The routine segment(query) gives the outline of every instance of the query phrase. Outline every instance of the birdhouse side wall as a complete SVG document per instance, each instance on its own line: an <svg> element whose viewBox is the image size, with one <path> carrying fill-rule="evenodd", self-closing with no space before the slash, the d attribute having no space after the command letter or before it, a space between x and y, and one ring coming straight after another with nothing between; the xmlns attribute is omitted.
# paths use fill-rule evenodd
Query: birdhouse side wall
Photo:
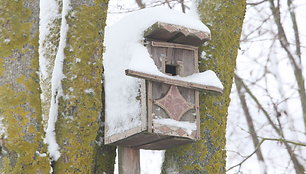
<svg viewBox="0 0 306 174"><path fill-rule="evenodd" d="M139 89L139 96L137 96L137 100L139 100L141 104L141 113L137 118L140 120L141 124L124 131L108 136L106 133L107 132L109 128L107 120L106 119L105 126L105 144L111 144L115 142L123 140L128 137L139 133L148 129L147 110L147 97L146 80L141 80L141 83ZM111 117L111 114L107 114L106 117Z"/></svg>

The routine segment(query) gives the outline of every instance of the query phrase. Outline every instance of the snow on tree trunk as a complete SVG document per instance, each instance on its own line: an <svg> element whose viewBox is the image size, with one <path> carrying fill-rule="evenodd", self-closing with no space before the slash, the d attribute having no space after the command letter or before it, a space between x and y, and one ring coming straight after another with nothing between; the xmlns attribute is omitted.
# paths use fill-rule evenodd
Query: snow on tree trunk
<svg viewBox="0 0 306 174"><path fill-rule="evenodd" d="M0 4L0 24L1 28L0 35L0 118L4 127L4 134L0 136L0 173L49 173L51 168L49 159L47 155L47 149L42 138L44 134L42 123L40 99L39 80L38 72L39 68L38 59L38 55L39 1L25 0L14 1L8 0L2 0Z"/></svg>
<svg viewBox="0 0 306 174"><path fill-rule="evenodd" d="M115 148L109 147L103 145L103 133L101 125L105 125L101 122L104 120L103 103L104 98L102 84L102 64L103 42L104 31L108 1L106 0L84 1L79 0L70 2L68 14L65 18L68 26L64 54L63 71L64 77L61 83L63 94L58 100L58 114L55 128L56 134L56 141L60 148L61 157L54 163L54 171L57 173L72 173L76 172L83 173L113 173L114 160L115 156Z"/></svg>
<svg viewBox="0 0 306 174"><path fill-rule="evenodd" d="M40 75L41 101L44 126L47 127L47 123L48 121L50 108L51 88L51 82L53 69L56 56L58 49L60 34L61 18L62 0L44 0L40 4L40 26L39 31L40 29L39 38L39 53Z"/></svg>
<svg viewBox="0 0 306 174"><path fill-rule="evenodd" d="M226 142L225 135L227 116L227 111L230 101L230 97L229 97L232 85L237 53L239 46L239 42L245 11L246 4L245 0L235 0L231 1L225 0L208 0L204 1L200 1L198 5L198 9L201 19L211 30L212 40L206 45L201 48L200 53L203 49L206 53L205 58L201 59L199 66L200 71L204 71L208 69L214 70L224 86L224 93L220 95L202 92L200 95L201 132L201 139L195 143L167 150L165 154L165 160L163 164L162 173L225 173L225 161L226 155L225 146Z"/></svg>

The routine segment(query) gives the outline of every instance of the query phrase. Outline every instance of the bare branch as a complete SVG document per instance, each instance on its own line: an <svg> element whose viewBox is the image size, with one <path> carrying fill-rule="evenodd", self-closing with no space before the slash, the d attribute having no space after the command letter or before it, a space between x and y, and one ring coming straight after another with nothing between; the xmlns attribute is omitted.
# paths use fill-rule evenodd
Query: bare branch
<svg viewBox="0 0 306 174"><path fill-rule="evenodd" d="M292 66L294 70L295 79L299 89L298 90L303 113L304 125L306 131L306 97L305 82L304 80L300 62L298 55L296 59L296 57L290 50L290 45L287 38L286 34L281 21L280 9L279 0L277 5L276 7L273 0L269 0L273 16L278 29L278 35L280 44L287 54ZM294 31L297 32L299 31Z"/></svg>
<svg viewBox="0 0 306 174"><path fill-rule="evenodd" d="M185 10L184 0L180 0L182 11L184 14L185 12L186 8Z"/></svg>
<svg viewBox="0 0 306 174"><path fill-rule="evenodd" d="M228 171L239 166L240 166L247 160L251 157L253 156L263 143L263 142L268 141L274 141L283 142L288 144L289 143L297 146L301 146L306 147L306 144L305 143L297 142L292 141L280 138L281 139L273 138L262 138L262 139L258 144L253 152L244 159L239 163L233 166L226 170L227 171Z"/></svg>
<svg viewBox="0 0 306 174"><path fill-rule="evenodd" d="M301 46L299 34L299 31L297 23L296 18L295 12L292 4L292 0L287 0L287 4L289 9L290 14L293 26L294 33L295 37L296 47L296 53L299 58L300 64L301 62Z"/></svg>
<svg viewBox="0 0 306 174"><path fill-rule="evenodd" d="M262 112L263 112L269 123L272 127L282 139L285 139L284 135L283 130L277 127L273 122L269 114L264 108L257 98L245 84L241 79L241 83L243 87L244 87L246 91L254 101ZM294 165L294 167L297 173L299 174L303 174L304 168L300 163L298 160L291 147L285 140L284 143L284 144L289 155ZM236 77L234 78L240 78L235 74Z"/></svg>
<svg viewBox="0 0 306 174"><path fill-rule="evenodd" d="M246 116L247 123L249 130L249 132L251 136L253 143L255 149L258 146L259 142L258 137L256 132L255 127L253 123L253 120L248 108L244 93L241 91L242 89L241 79L237 78L237 76L235 76L235 82L239 97L241 105L244 112L245 118ZM261 150L260 148L260 146L256 152L257 157L259 161L263 162L265 165L265 161ZM263 169L263 170L265 174L267 173L266 168L265 166Z"/></svg>
<svg viewBox="0 0 306 174"><path fill-rule="evenodd" d="M141 1L143 0L135 0L137 4L139 7L140 8L142 9L145 8L145 4Z"/></svg>
<svg viewBox="0 0 306 174"><path fill-rule="evenodd" d="M267 0L261 0L263 1L252 3L247 3L247 5L252 6L260 5L261 4L265 2L267 2Z"/></svg>

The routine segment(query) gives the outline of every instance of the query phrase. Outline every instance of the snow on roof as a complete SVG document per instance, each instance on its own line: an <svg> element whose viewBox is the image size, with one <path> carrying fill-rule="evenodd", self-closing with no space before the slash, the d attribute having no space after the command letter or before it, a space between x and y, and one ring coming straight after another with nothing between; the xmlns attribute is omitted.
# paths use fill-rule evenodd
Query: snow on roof
<svg viewBox="0 0 306 174"><path fill-rule="evenodd" d="M166 76L158 70L150 56L145 46L142 45L141 40L143 40L144 31L156 22L161 22L178 25L201 31L208 32L210 33L209 29L199 20L191 16L176 11L161 7L156 7L152 8L148 8L131 13L117 23L110 27L106 28L105 43L106 51L104 55L103 65L104 65L106 113L106 123L108 127L107 136L110 136L141 125L140 115L141 113L140 101L137 99L139 95L140 79L130 77L125 75L125 70L130 69L147 72L155 75ZM190 77L170 77L186 81L191 81L196 83L214 86L221 88L224 88L214 72L208 71L197 75L195 74Z"/></svg>

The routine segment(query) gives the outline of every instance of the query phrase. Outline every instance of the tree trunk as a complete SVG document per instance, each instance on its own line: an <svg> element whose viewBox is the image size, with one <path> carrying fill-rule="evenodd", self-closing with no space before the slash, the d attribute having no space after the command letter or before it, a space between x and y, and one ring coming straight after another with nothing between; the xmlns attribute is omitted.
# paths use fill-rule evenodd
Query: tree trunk
<svg viewBox="0 0 306 174"><path fill-rule="evenodd" d="M56 125L56 138L60 148L61 156L58 161L54 162L54 169L55 173L73 173L77 172L82 173L113 173L113 169L115 156L115 148L109 147L103 145L103 128L99 125L104 125L102 120L104 120L103 103L104 98L102 84L102 64L103 42L104 31L108 2L107 0L85 1L70 1L70 9L65 17L68 27L67 35L64 52L63 73L65 77L62 81L63 96L59 98L58 103L59 107L58 114L58 119Z"/></svg>
<svg viewBox="0 0 306 174"><path fill-rule="evenodd" d="M42 125L40 98L39 79L37 73L39 69L38 60L38 42L39 0L21 0L17 1L5 0L1 0L0 5L0 24L1 28L0 35L0 121L2 118L2 122L5 131L3 135L0 135L0 173L49 173L51 168L49 159L47 155L47 149L43 142L44 131Z"/></svg>
<svg viewBox="0 0 306 174"><path fill-rule="evenodd" d="M102 81L102 60L104 31L108 1L104 0L88 1L71 1L70 7L63 7L67 0L44 0L41 5L49 5L42 8L47 11L41 11L40 32L40 48L38 57L39 15L39 1L19 0L20 1L1 0L0 7L0 125L0 173L50 173L53 169L53 173L113 173L115 157L115 148L103 145L104 95ZM65 76L61 82L63 94L56 102L59 107L55 132L56 138L61 155L58 161L53 161L51 166L49 157L55 159L53 155L48 156L48 150L43 142L44 132L43 125L47 127L47 122L51 112L52 98L55 97L51 81L58 69L55 68L57 64L57 55L61 50L64 56L63 67L63 72ZM41 76L40 80L38 75L39 67ZM67 8L67 15L62 15ZM65 47L59 46L64 41ZM62 32L64 27L68 33ZM67 25L63 25L63 18ZM62 38L67 34L66 40Z"/></svg>
<svg viewBox="0 0 306 174"><path fill-rule="evenodd" d="M207 58L200 60L199 70L202 71L210 69L216 72L224 86L224 92L222 95L206 92L202 92L200 95L201 132L201 136L200 140L192 144L171 149L166 151L163 166L162 173L169 173L173 172L180 173L225 173L225 162L226 154L225 147L226 141L225 136L227 116L227 110L229 105L230 99L229 95L231 90L237 54L239 46L239 42L245 11L246 4L245 0L235 0L231 1L223 0L208 0L202 1L198 4L199 13L203 22L211 29L212 39L207 45L202 47L200 50L205 50Z"/></svg>

